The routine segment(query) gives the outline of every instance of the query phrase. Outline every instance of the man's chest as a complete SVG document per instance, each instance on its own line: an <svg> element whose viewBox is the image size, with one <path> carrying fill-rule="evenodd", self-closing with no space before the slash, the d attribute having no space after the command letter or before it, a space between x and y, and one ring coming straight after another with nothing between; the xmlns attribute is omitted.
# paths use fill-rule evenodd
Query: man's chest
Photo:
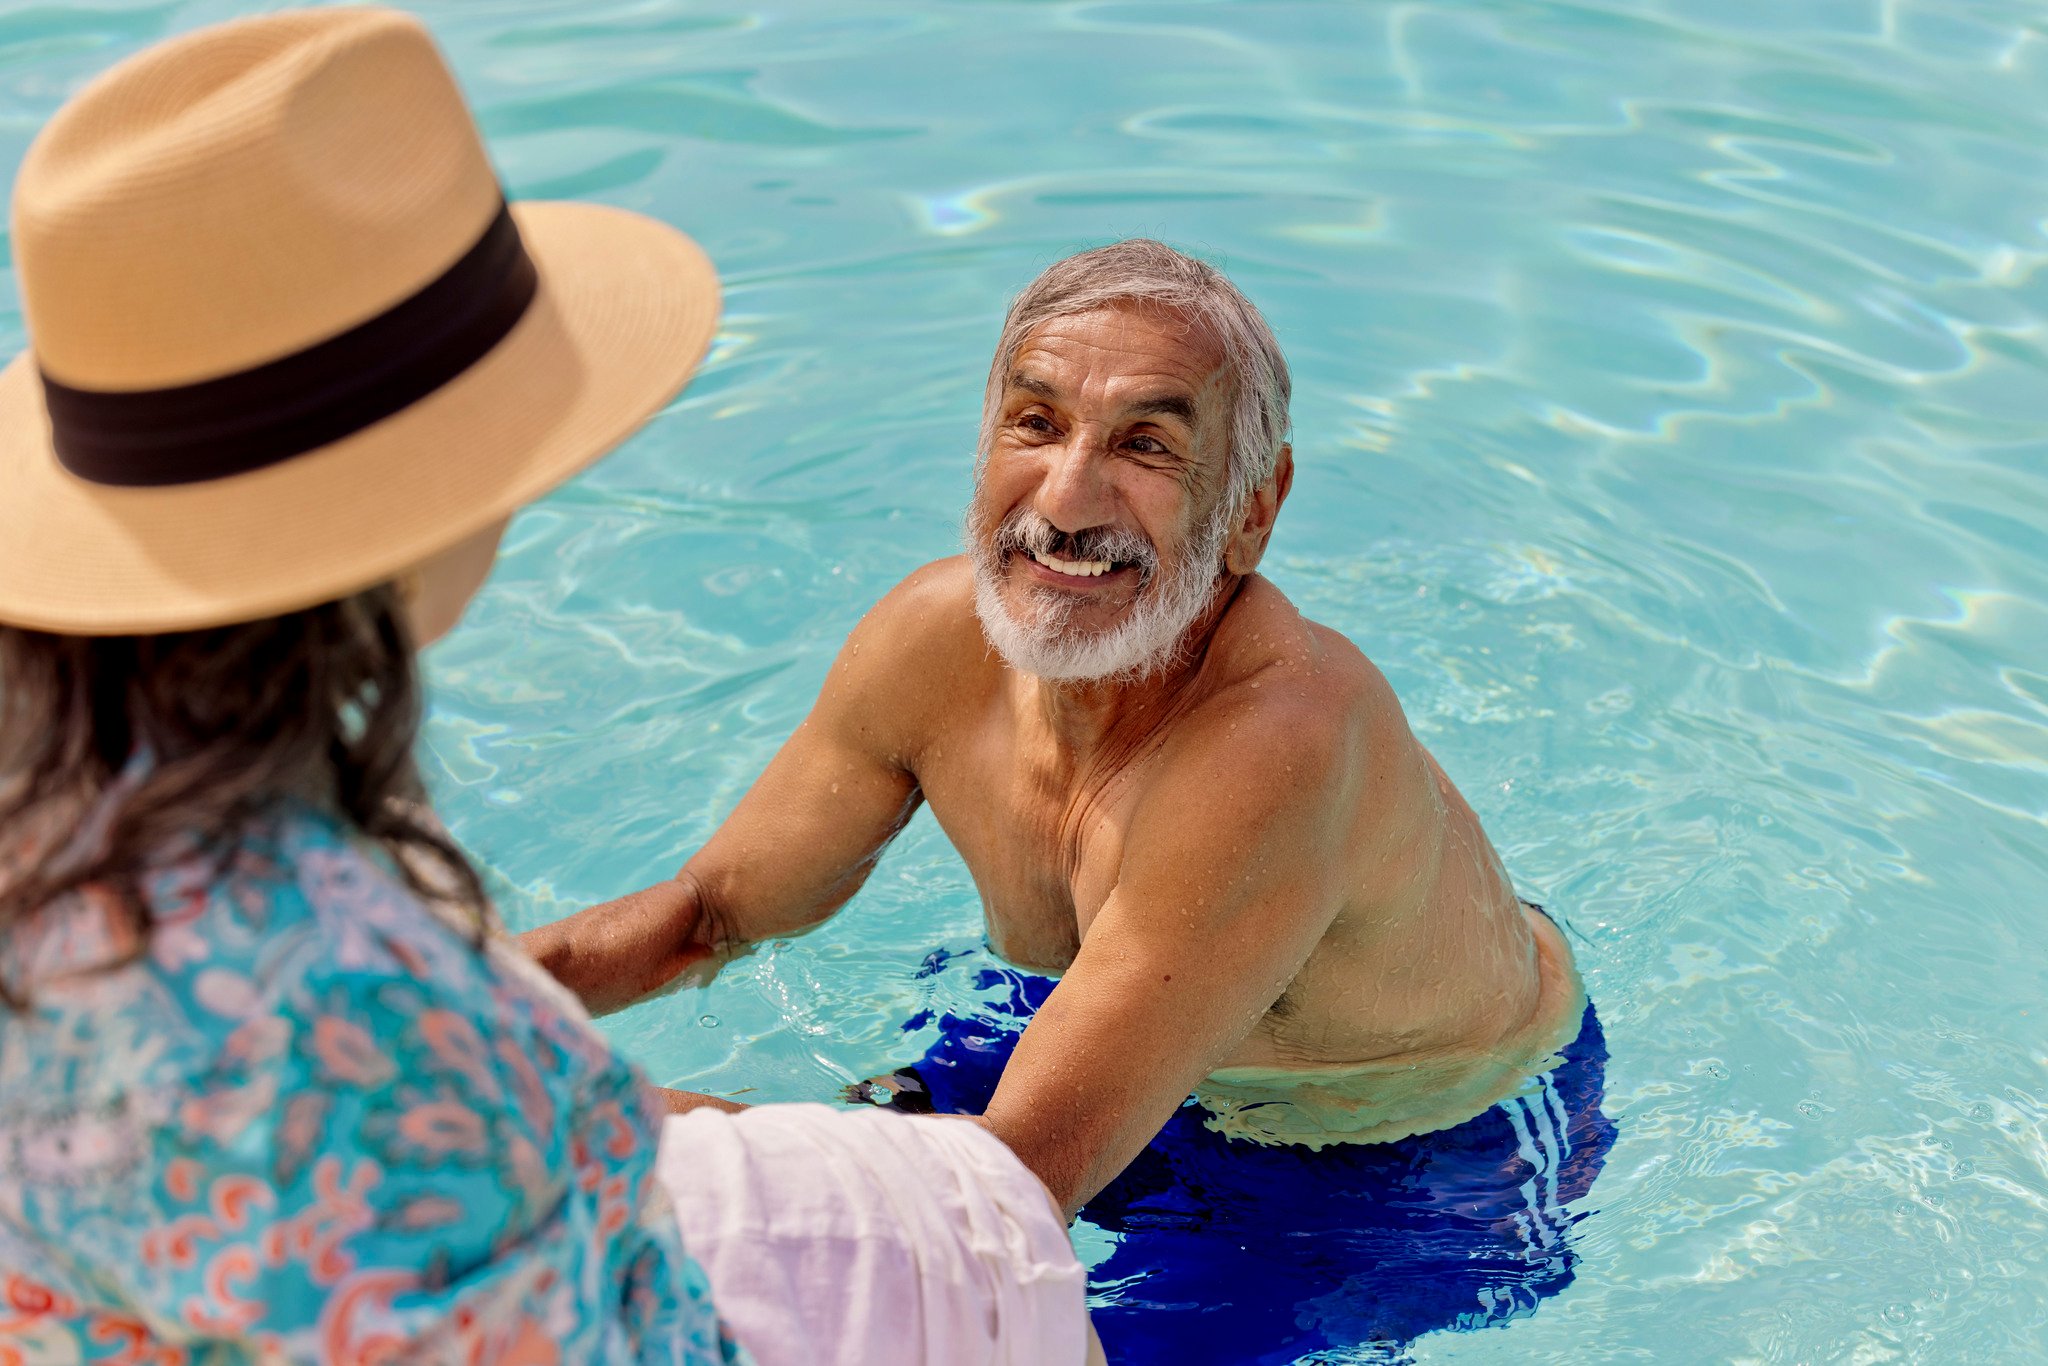
<svg viewBox="0 0 2048 1366"><path fill-rule="evenodd" d="M1051 765L1003 739L983 737L919 765L918 781L931 811L968 868L983 902L991 943L1001 956L1020 965L1054 973L1072 963L1083 934L1114 886L1121 849L1123 783L1107 783Z"/></svg>

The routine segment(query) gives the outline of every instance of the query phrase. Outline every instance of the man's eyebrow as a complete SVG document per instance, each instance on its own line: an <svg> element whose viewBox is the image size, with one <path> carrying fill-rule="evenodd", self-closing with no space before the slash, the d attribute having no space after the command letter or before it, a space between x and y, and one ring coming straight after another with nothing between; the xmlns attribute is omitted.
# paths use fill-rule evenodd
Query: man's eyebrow
<svg viewBox="0 0 2048 1366"><path fill-rule="evenodd" d="M1182 394L1169 393L1144 397L1133 403L1128 411L1135 416L1168 416L1177 418L1185 425L1191 428L1196 424L1196 407L1193 398Z"/></svg>
<svg viewBox="0 0 2048 1366"><path fill-rule="evenodd" d="M1132 417L1149 417L1164 416L1176 418L1191 429L1196 423L1197 411L1194 399L1184 394L1170 392L1140 397L1125 410ZM1009 376L1008 386L1049 402L1057 401L1060 393L1049 381L1022 371L1016 371Z"/></svg>

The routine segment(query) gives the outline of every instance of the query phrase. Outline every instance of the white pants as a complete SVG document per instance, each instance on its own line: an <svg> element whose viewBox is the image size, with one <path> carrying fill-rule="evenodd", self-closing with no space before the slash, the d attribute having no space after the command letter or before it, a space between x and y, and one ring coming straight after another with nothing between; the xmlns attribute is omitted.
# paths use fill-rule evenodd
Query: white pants
<svg viewBox="0 0 2048 1366"><path fill-rule="evenodd" d="M972 1121L786 1103L730 1115L705 1108L666 1120L657 1171L673 1200L687 1250L706 1271L719 1315L761 1366L916 1366L1079 1366L1086 1352L1085 1275L1043 1186L999 1140Z"/></svg>

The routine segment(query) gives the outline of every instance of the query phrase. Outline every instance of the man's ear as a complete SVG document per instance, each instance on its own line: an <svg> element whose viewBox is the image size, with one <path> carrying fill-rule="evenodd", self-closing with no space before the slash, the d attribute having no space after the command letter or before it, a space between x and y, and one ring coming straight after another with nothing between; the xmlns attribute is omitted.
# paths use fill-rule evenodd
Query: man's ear
<svg viewBox="0 0 2048 1366"><path fill-rule="evenodd" d="M1290 445L1285 444L1279 449L1272 474L1253 494L1237 525L1226 542L1224 559L1225 569L1233 575L1244 576L1253 573L1262 559L1271 536L1275 520L1290 491L1294 472Z"/></svg>

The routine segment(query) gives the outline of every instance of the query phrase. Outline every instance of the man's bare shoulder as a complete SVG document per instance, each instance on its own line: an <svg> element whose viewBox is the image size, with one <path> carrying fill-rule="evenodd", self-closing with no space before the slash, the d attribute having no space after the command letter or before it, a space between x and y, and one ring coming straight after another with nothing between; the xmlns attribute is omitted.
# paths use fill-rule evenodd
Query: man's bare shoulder
<svg viewBox="0 0 2048 1366"><path fill-rule="evenodd" d="M1383 674L1348 637L1305 616L1270 581L1255 577L1248 582L1219 630L1210 661L1214 690L1205 709L1228 716L1248 744L1265 744L1279 731L1299 735L1298 746L1343 745L1347 750L1386 742L1390 727L1404 737L1408 731L1397 697Z"/></svg>
<svg viewBox="0 0 2048 1366"><path fill-rule="evenodd" d="M1242 586L1213 637L1201 667L1200 693L1174 715L1145 766L1117 847L1122 877L1140 870L1164 878L1203 877L1252 886L1247 867L1283 867L1316 892L1297 901L1300 913L1311 918L1332 914L1341 900L1323 880L1341 879L1359 842L1364 790L1375 773L1376 736L1394 699L1377 669L1346 638L1303 617L1276 587L1253 579ZM1234 898L1221 895L1203 903L1220 916L1232 913Z"/></svg>
<svg viewBox="0 0 2048 1366"><path fill-rule="evenodd" d="M974 611L974 589L971 562L962 555L927 563L906 576L866 613L850 638L849 646L878 653L892 668L915 663L957 663L962 656L985 657L988 650Z"/></svg>
<svg viewBox="0 0 2048 1366"><path fill-rule="evenodd" d="M1303 858L1329 858L1332 871L1344 862L1334 851L1367 848L1417 771L1413 740L1392 687L1364 653L1344 635L1304 617L1270 582L1248 581L1213 641L1204 668L1208 680L1201 699L1180 716L1164 745L1136 814L1146 828L1178 838L1211 821L1227 823L1239 839L1291 850ZM1204 792L1205 801L1190 809L1188 793Z"/></svg>
<svg viewBox="0 0 2048 1366"><path fill-rule="evenodd" d="M971 565L961 556L924 565L904 578L862 617L842 648L826 686L828 695L896 731L908 726L904 739L915 738L945 709L961 701L961 690L989 673L989 651L974 612Z"/></svg>
<svg viewBox="0 0 2048 1366"><path fill-rule="evenodd" d="M864 614L842 645L821 690L818 704L805 724L823 723L844 741L908 767L949 715L956 714L967 690L986 669L987 650L974 612L971 565L962 557L928 563L905 577Z"/></svg>

